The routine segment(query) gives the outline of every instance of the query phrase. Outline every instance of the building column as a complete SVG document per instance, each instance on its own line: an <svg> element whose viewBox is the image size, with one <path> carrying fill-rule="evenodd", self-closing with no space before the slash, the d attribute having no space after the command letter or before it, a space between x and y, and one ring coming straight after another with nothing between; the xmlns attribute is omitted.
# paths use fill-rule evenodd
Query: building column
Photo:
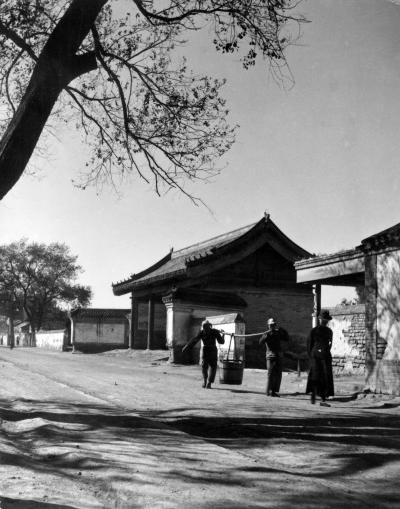
<svg viewBox="0 0 400 509"><path fill-rule="evenodd" d="M134 297L132 293L131 298L131 311L128 319L129 321L129 333L128 348L130 349L134 348L135 338L137 338L138 322L138 301Z"/></svg>
<svg viewBox="0 0 400 509"><path fill-rule="evenodd" d="M12 305L11 306L11 310L9 314L8 323L7 346L8 345L11 349L13 348L15 343L14 322L14 315Z"/></svg>
<svg viewBox="0 0 400 509"><path fill-rule="evenodd" d="M365 293L366 297L365 304L365 357L366 379L366 387L373 391L377 389L377 379L379 362L377 359L377 298L378 291L377 278L377 256L373 254L366 254L365 259Z"/></svg>
<svg viewBox="0 0 400 509"><path fill-rule="evenodd" d="M173 295L168 295L162 299L167 309L167 322L166 326L167 346L170 352L170 357L169 362L179 364L186 364L193 363L193 351L187 350L182 354L182 348L190 338L190 327L193 309L190 307L179 301L174 300Z"/></svg>
<svg viewBox="0 0 400 509"><path fill-rule="evenodd" d="M14 347L15 343L14 319L15 304L12 292L6 294L8 298L6 299L7 305L7 346L12 349Z"/></svg>
<svg viewBox="0 0 400 509"><path fill-rule="evenodd" d="M148 305L148 320L147 341L147 350L151 350L153 345L154 327L154 299L151 295L149 298Z"/></svg>
<svg viewBox="0 0 400 509"><path fill-rule="evenodd" d="M71 324L71 336L72 352L75 352L75 323L73 318L71 317L70 316Z"/></svg>
<svg viewBox="0 0 400 509"><path fill-rule="evenodd" d="M313 308L312 322L312 326L315 327L318 325L318 317L320 313L321 309L321 285L317 283L313 285L313 295L314 299Z"/></svg>

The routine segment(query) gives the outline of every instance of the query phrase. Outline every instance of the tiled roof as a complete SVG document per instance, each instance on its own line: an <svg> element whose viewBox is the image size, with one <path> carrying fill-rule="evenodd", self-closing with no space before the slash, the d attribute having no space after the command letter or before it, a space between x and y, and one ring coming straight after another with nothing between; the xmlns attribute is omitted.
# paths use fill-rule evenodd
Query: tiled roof
<svg viewBox="0 0 400 509"><path fill-rule="evenodd" d="M132 288L149 284L155 281L183 277L186 275L188 267L206 263L218 257L222 257L229 250L247 243L251 241L254 236L261 235L265 226L278 235L282 243L286 245L293 255L299 258L309 256L310 254L294 243L280 231L267 215L261 221L236 229L232 231L192 245L176 251L171 250L168 254L156 263L144 271L132 275L125 280L113 284L113 290L115 295L121 295L132 290Z"/></svg>
<svg viewBox="0 0 400 509"><path fill-rule="evenodd" d="M169 260L164 263L151 272L151 277L156 277L162 274L170 274L185 270L187 263L202 259L213 254L216 249L229 243L241 236L252 228L253 224L239 229L190 246L174 252L171 251ZM132 275L131 279L138 283L144 279L148 279L149 272L146 271L146 274L141 273Z"/></svg>
<svg viewBox="0 0 400 509"><path fill-rule="evenodd" d="M397 244L400 240L400 222L391 227L384 230L366 238L367 239L362 240L360 247L365 248L376 248L385 247L395 243Z"/></svg>
<svg viewBox="0 0 400 509"><path fill-rule="evenodd" d="M302 259L295 262L295 269L301 269L310 266L328 265L336 262L341 261L357 258L363 257L365 255L358 248L354 248L349 250L342 250L334 253L328 254L315 255L309 258Z"/></svg>
<svg viewBox="0 0 400 509"><path fill-rule="evenodd" d="M139 284L144 281L149 282L154 279L162 279L163 276L170 277L174 275L177 276L185 273L187 262L198 260L207 256L215 252L215 249L229 243L233 240L238 238L251 229L255 225L253 224L246 226L230 232L184 248L177 251L172 250L163 258L147 269L137 274L132 274L128 279L113 284L114 289L121 287L123 288L124 284L135 282L135 284Z"/></svg>

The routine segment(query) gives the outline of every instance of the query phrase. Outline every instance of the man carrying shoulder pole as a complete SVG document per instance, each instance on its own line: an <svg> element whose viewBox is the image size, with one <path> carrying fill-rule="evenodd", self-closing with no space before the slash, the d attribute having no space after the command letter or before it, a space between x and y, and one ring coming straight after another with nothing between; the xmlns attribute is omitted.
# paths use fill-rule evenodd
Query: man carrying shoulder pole
<svg viewBox="0 0 400 509"><path fill-rule="evenodd" d="M287 331L282 328L278 327L274 318L268 318L267 325L268 330L262 335L259 341L260 345L266 344L266 359L268 374L266 392L267 396L275 397L279 397L279 393L282 376L282 360L281 356L282 350L282 341L289 341L289 336Z"/></svg>
<svg viewBox="0 0 400 509"><path fill-rule="evenodd" d="M211 324L207 319L202 324L202 330L182 348L182 353L188 348L192 348L200 339L203 344L202 370L203 378L203 386L201 387L211 389L211 384L214 383L217 368L218 354L216 343L224 344L224 339L219 331L213 328Z"/></svg>

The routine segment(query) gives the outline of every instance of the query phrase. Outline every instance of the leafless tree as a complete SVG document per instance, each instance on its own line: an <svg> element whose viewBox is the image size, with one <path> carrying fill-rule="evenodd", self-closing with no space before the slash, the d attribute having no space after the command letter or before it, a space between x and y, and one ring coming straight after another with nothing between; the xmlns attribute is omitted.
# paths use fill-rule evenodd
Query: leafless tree
<svg viewBox="0 0 400 509"><path fill-rule="evenodd" d="M226 105L220 94L223 82L206 76L197 76L187 68L186 59L178 60L175 50L184 43L183 38L185 33L211 27L216 50L226 53L239 52L244 68L252 67L258 59L265 60L276 78L281 79L286 68L284 49L290 43L293 24L304 21L293 13L297 3L291 0L3 0L0 4L0 110L2 137L0 144L0 199L4 197L22 175L51 115L83 133L91 154L86 164L83 187L89 183L113 182L134 170L147 181L153 181L156 191L160 193L160 185L182 189L182 177L190 179L203 178L215 172L215 160L228 150L234 140L235 128L228 126Z"/></svg>

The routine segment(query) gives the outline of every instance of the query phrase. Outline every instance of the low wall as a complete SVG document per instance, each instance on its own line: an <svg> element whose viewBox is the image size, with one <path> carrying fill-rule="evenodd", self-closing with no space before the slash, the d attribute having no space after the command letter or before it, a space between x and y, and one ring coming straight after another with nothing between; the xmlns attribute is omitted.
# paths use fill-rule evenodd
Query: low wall
<svg viewBox="0 0 400 509"><path fill-rule="evenodd" d="M119 318L109 318L102 320L95 317L85 317L74 320L73 337L71 342L74 349L84 352L93 353L101 352L114 349L121 349L128 348L128 320Z"/></svg>
<svg viewBox="0 0 400 509"><path fill-rule="evenodd" d="M41 348L55 350L63 351L66 345L67 339L66 330L51 330L49 331L40 331L36 333L36 347Z"/></svg>
<svg viewBox="0 0 400 509"><path fill-rule="evenodd" d="M363 374L365 371L365 306L361 304L350 306L342 306L328 309L333 318L329 323L329 327L333 330L332 358L333 370L335 374Z"/></svg>

